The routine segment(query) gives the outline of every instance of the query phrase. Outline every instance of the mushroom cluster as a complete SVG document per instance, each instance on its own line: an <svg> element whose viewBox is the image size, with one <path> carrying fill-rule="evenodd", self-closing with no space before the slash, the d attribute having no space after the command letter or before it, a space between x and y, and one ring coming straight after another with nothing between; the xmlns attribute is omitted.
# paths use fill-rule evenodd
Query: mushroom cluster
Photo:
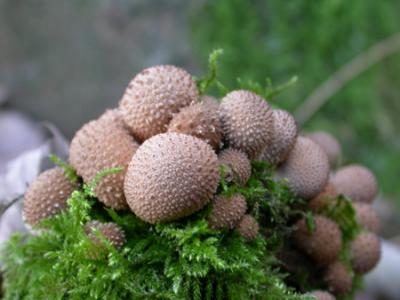
<svg viewBox="0 0 400 300"><path fill-rule="evenodd" d="M84 183L90 183L100 171L109 168L120 167L123 171L101 178L93 192L104 206L117 210L129 210L142 220L151 224L175 221L188 217L208 206L210 210L207 219L210 228L217 230L234 230L248 242L258 237L261 225L249 207L245 196L238 192L229 196L222 194L218 187L223 173L223 180L244 188L252 176L252 162L256 160L264 161L274 169L276 180L283 180L294 195L308 201L308 209L314 213L314 230L310 231L305 219L296 220L291 238L297 248L324 269L327 287L334 294L344 294L351 288L353 272L364 273L372 269L379 259L379 240L376 235L379 228L379 220L371 204L377 193L377 184L374 175L365 167L353 165L342 168L331 174L331 168L336 166L341 152L340 145L333 136L323 132L300 135L295 119L289 112L279 109L272 109L266 100L256 93L245 90L235 90L225 95L220 101L208 96L201 96L191 75L181 68L168 65L162 65L144 69L130 82L117 108L107 111L97 119L85 124L75 135L71 142L69 162ZM76 187L64 177L59 167L42 174L29 188L25 198L24 214L26 222L31 225L37 224L41 219L50 217L67 208L67 200ZM352 266L344 265L339 259L340 252L343 248L342 233L337 223L324 214L324 210L335 202L340 194L352 200L358 221L364 228L351 246ZM94 243L101 243L94 231L98 231L118 249L126 242L125 233L115 224L96 221L85 225L85 232ZM327 291L317 291L313 294L319 299L334 299Z"/></svg>

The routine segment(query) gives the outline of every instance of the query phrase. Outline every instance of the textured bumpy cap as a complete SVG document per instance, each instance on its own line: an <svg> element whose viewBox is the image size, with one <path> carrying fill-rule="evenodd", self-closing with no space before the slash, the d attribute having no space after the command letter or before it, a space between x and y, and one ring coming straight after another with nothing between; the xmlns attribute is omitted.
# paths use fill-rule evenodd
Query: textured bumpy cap
<svg viewBox="0 0 400 300"><path fill-rule="evenodd" d="M120 103L120 108L125 122L137 139L143 141L157 134L165 132L174 114L184 107L194 102L198 101L199 96L196 84L191 75L184 70L170 65L162 65L148 68L137 74L129 84Z"/></svg>
<svg viewBox="0 0 400 300"><path fill-rule="evenodd" d="M75 135L70 146L70 162L77 172L83 179L87 183L94 179L99 172L105 169L115 167L120 167L125 168L120 172L104 177L97 185L95 189L95 193L99 200L107 206L117 209L123 209L128 207L123 193L123 185L126 169L134 153L139 145L130 135L128 131L124 128L116 110L112 110L107 112L97 120L89 122L80 129Z"/></svg>
<svg viewBox="0 0 400 300"><path fill-rule="evenodd" d="M216 191L219 180L218 159L211 146L199 139L189 135L174 133L165 133L150 138L142 144L133 157L128 169L124 187L126 198L131 209L139 218L150 223L154 223L175 220L193 213L199 210L207 204Z"/></svg>
<svg viewBox="0 0 400 300"><path fill-rule="evenodd" d="M182 108L180 112L173 117L168 127L168 132L182 133L192 135L205 141L211 145L214 150L218 150L221 142L222 131L218 113L218 110L207 102L201 102Z"/></svg>
<svg viewBox="0 0 400 300"><path fill-rule="evenodd" d="M34 225L43 219L52 217L67 208L67 200L73 191L78 188L78 184L74 184L64 175L64 171L60 167L55 167L40 174L36 180L30 185L25 194L23 209L24 220L30 225Z"/></svg>
<svg viewBox="0 0 400 300"><path fill-rule="evenodd" d="M328 181L330 168L327 156L321 148L314 142L307 138L299 136L287 159L277 170L278 177L287 179L289 186L293 193L300 197L308 199L314 197L324 189Z"/></svg>
<svg viewBox="0 0 400 300"><path fill-rule="evenodd" d="M287 157L294 145L297 137L298 131L296 122L294 118L291 114L286 111L282 110L273 110L273 115L274 121L273 125L272 138L270 142L266 147L261 155L260 159L265 161L272 165L276 165L283 162Z"/></svg>
<svg viewBox="0 0 400 300"><path fill-rule="evenodd" d="M330 293L326 291L323 291L319 290L311 293L311 295L315 297L316 299L317 300L336 300L335 296L334 296Z"/></svg>
<svg viewBox="0 0 400 300"><path fill-rule="evenodd" d="M375 177L371 171L364 167L359 165L349 165L338 170L334 176L332 181L336 188L339 193L344 195L348 197L355 202L372 203L377 195L378 189L377 182Z"/></svg>
<svg viewBox="0 0 400 300"><path fill-rule="evenodd" d="M273 117L272 110L265 100L256 94L245 90L232 91L224 97L220 105L220 116L223 128L224 139L229 146L242 151L247 154L250 159L254 159L258 157L266 146L271 141L273 129Z"/></svg>
<svg viewBox="0 0 400 300"><path fill-rule="evenodd" d="M327 267L326 271L325 269L324 279L328 286L329 290L336 295L342 295L347 293L351 290L352 286L352 278L349 271L345 265L339 261L335 261Z"/></svg>
<svg viewBox="0 0 400 300"><path fill-rule="evenodd" d="M375 233L378 233L380 228L380 221L376 211L375 210L370 204L362 203L354 203L352 204L356 212L356 214L357 222L361 225L366 229Z"/></svg>
<svg viewBox="0 0 400 300"><path fill-rule="evenodd" d="M101 241L96 234L95 230L99 231L104 237L107 240L117 249L120 249L126 242L125 231L116 224L111 222L107 223L102 223L98 221L92 221L88 223L84 227L85 232L92 241L97 245L101 245Z"/></svg>
<svg viewBox="0 0 400 300"><path fill-rule="evenodd" d="M251 175L251 163L246 154L238 150L232 148L228 148L224 150L219 154L219 164L225 166L226 175L225 177L226 181L230 182L232 181L240 185L245 185L249 179Z"/></svg>
<svg viewBox="0 0 400 300"><path fill-rule="evenodd" d="M342 237L341 232L337 224L333 221L321 215L315 215L314 217L315 231L310 231L307 226L306 222L303 218L297 222L293 234L294 241L298 248L308 254L319 264L324 265L331 263L337 258L342 247Z"/></svg>
<svg viewBox="0 0 400 300"><path fill-rule="evenodd" d="M205 103L205 105L206 105L210 108L218 111L219 107L219 102L215 97L207 95L203 95L202 97L201 95L201 102Z"/></svg>
<svg viewBox="0 0 400 300"><path fill-rule="evenodd" d="M381 248L380 241L377 235L373 233L369 232L363 232L357 236L357 237L352 243L351 249L352 255L352 265L355 272L363 274L368 272L374 268L379 261L381 254Z"/></svg>
<svg viewBox="0 0 400 300"><path fill-rule="evenodd" d="M341 154L341 147L339 143L336 138L331 135L330 133L322 131L318 131L306 135L309 138L318 144L324 150L328 157L330 164L333 165L336 163Z"/></svg>
<svg viewBox="0 0 400 300"><path fill-rule="evenodd" d="M333 184L329 181L322 192L317 195L317 196L310 200L308 206L314 213L322 211L325 208L334 203L338 195L335 188Z"/></svg>
<svg viewBox="0 0 400 300"><path fill-rule="evenodd" d="M236 194L231 197L226 197L221 195L215 196L212 202L212 210L208 220L210 227L215 229L226 228L233 229L238 223L246 213L247 207L246 199L240 194Z"/></svg>
<svg viewBox="0 0 400 300"><path fill-rule="evenodd" d="M248 214L247 214L243 216L237 227L237 230L241 236L250 241L256 238L258 234L259 230L259 225L256 219L252 216Z"/></svg>

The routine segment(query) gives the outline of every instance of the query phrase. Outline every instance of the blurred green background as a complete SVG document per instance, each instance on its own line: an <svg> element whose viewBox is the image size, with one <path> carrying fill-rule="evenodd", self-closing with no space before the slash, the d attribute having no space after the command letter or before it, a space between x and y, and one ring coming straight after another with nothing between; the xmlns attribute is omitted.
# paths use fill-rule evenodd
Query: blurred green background
<svg viewBox="0 0 400 300"><path fill-rule="evenodd" d="M200 76L206 68L208 53L215 48L223 48L225 53L220 62L220 80L232 89L238 86L235 78L252 79L263 83L268 76L277 85L297 75L299 79L297 84L274 99L274 103L294 112L299 109L312 92L340 68L372 46L400 31L400 0L377 1L373 0L322 0L318 1L298 0L285 1L273 0L202 0L194 1L172 0L147 0L55 1L51 0L31 1L0 0L0 83L7 85L13 92L11 106L28 114L37 120L48 120L56 124L70 138L82 124L97 116L106 108L117 104L129 80L143 68L151 65L167 63L179 65ZM400 206L400 120L400 52L387 57L347 83L304 123L304 130L328 130L340 140L344 150L345 163L356 162L366 165L377 174L383 195Z"/></svg>

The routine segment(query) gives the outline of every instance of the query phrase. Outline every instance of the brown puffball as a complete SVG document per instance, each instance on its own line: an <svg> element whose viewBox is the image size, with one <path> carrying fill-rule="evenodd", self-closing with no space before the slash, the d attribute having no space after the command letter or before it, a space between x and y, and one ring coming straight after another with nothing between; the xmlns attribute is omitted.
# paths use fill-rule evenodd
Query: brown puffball
<svg viewBox="0 0 400 300"><path fill-rule="evenodd" d="M373 233L369 232L361 232L352 243L351 248L352 258L352 262L353 270L357 273L365 274L370 271L376 266L379 261L381 254L381 248L380 241L377 235Z"/></svg>
<svg viewBox="0 0 400 300"><path fill-rule="evenodd" d="M228 146L239 150L247 154L250 159L254 159L258 157L271 140L273 129L273 117L272 110L268 104L263 98L252 92L243 90L238 90L229 93L223 98L219 109L223 132L223 137Z"/></svg>
<svg viewBox="0 0 400 300"><path fill-rule="evenodd" d="M221 142L222 130L217 108L214 107L207 102L199 102L183 108L172 119L168 127L168 132L172 132L188 134L204 140L212 146L214 150L218 150Z"/></svg>
<svg viewBox="0 0 400 300"><path fill-rule="evenodd" d="M335 222L324 216L320 215L315 215L314 218L315 230L311 232L308 228L305 219L301 219L295 224L295 228L292 236L295 243L298 248L309 255L312 258L320 265L326 265L336 260L342 247L342 235L338 226Z"/></svg>
<svg viewBox="0 0 400 300"><path fill-rule="evenodd" d="M23 205L23 214L24 220L30 225L34 225L43 219L49 218L54 216L67 208L67 200L75 189L80 185L72 183L64 174L64 171L59 167L55 167L45 171L38 176L36 180L31 183L25 194Z"/></svg>
<svg viewBox="0 0 400 300"><path fill-rule="evenodd" d="M324 189L328 181L330 168L328 158L322 149L314 142L307 138L299 136L294 146L287 159L277 170L277 177L287 179L289 186L293 193L300 197L307 199L313 198Z"/></svg>
<svg viewBox="0 0 400 300"><path fill-rule="evenodd" d="M332 294L326 291L318 290L313 292L310 294L316 298L316 300L336 300L336 297L332 295Z"/></svg>
<svg viewBox="0 0 400 300"><path fill-rule="evenodd" d="M324 131L318 131L305 135L309 138L318 144L324 150L328 157L329 161L332 166L337 162L341 154L341 147L339 143L336 138L329 133Z"/></svg>
<svg viewBox="0 0 400 300"><path fill-rule="evenodd" d="M315 213L320 212L326 208L330 205L335 203L336 200L338 195L335 188L331 182L328 182L323 191L321 192L308 203L308 207L309 207L311 211Z"/></svg>
<svg viewBox="0 0 400 300"><path fill-rule="evenodd" d="M107 206L116 209L124 209L128 208L123 191L123 187L124 179L127 167L132 157L139 145L130 135L120 118L117 110L111 110L102 115L99 119L90 122L86 124L77 132L72 140L70 147L70 162L78 174L83 178L84 182L88 183L94 179L97 174L105 169L116 167L123 167L122 171L117 173L108 175L101 179L95 189L95 193L99 200Z"/></svg>
<svg viewBox="0 0 400 300"><path fill-rule="evenodd" d="M227 148L220 153L218 157L220 165L225 166L225 170L226 172L225 177L226 181L230 182L232 181L240 185L245 185L249 179L251 175L251 163L246 154L238 150L231 148Z"/></svg>
<svg viewBox="0 0 400 300"><path fill-rule="evenodd" d="M354 203L352 204L356 212L356 216L357 222L367 230L372 231L370 232L378 233L380 228L380 221L378 215L376 211L370 204L362 203Z"/></svg>
<svg viewBox="0 0 400 300"><path fill-rule="evenodd" d="M281 163L286 159L294 145L297 137L298 131L296 122L294 118L291 114L284 110L277 109L273 111L273 119L274 117L272 136L271 140L265 148L262 153L260 159L265 161L272 165L277 165Z"/></svg>
<svg viewBox="0 0 400 300"><path fill-rule="evenodd" d="M116 224L111 222L107 223L102 223L98 221L92 221L85 224L84 230L88 237L97 245L101 245L102 241L96 236L95 230L99 231L104 237L107 240L117 249L120 249L126 242L126 238L125 233L122 228L121 228Z"/></svg>
<svg viewBox="0 0 400 300"><path fill-rule="evenodd" d="M136 152L129 165L125 180L124 188L127 201L132 211L141 219L150 223L155 223L175 220L189 215L203 208L209 201L217 190L219 179L218 159L210 145L203 141L190 135L175 133L163 133L155 136L145 141Z"/></svg>
<svg viewBox="0 0 400 300"><path fill-rule="evenodd" d="M342 194L348 197L355 202L372 203L376 196L378 191L378 187L376 179L372 172L366 168L362 166L358 165L349 165L338 170L333 177L332 182L337 190L339 194Z"/></svg>
<svg viewBox="0 0 400 300"><path fill-rule="evenodd" d="M328 286L329 291L336 295L342 295L347 293L351 290L352 286L352 277L348 269L343 263L339 261L335 261L326 268L324 276L324 280Z"/></svg>
<svg viewBox="0 0 400 300"><path fill-rule="evenodd" d="M135 76L129 84L123 96L119 106L126 124L137 139L143 141L157 134L165 132L174 114L178 113L180 109L190 104L198 101L199 96L196 84L191 75L181 68L169 65L161 65L145 69Z"/></svg>
<svg viewBox="0 0 400 300"><path fill-rule="evenodd" d="M237 226L236 229L240 235L249 241L254 239L257 237L259 230L259 225L256 219L252 216L248 214L245 214Z"/></svg>
<svg viewBox="0 0 400 300"><path fill-rule="evenodd" d="M211 228L216 229L227 228L232 229L235 227L245 214L247 209L247 203L245 198L240 194L235 194L234 196L228 197L221 195L215 196L211 203L212 209L210 216L208 218L208 222Z"/></svg>

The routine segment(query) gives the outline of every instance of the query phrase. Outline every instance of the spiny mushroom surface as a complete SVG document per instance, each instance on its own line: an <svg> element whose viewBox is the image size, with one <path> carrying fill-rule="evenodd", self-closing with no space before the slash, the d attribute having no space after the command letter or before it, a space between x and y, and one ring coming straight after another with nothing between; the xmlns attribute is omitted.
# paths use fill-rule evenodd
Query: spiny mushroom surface
<svg viewBox="0 0 400 300"><path fill-rule="evenodd" d="M348 197L355 202L372 203L376 196L378 191L378 187L376 179L372 172L366 168L360 165L349 165L338 170L333 177L332 181L339 194L342 194Z"/></svg>
<svg viewBox="0 0 400 300"><path fill-rule="evenodd" d="M277 174L278 178L284 178L288 180L288 184L293 193L302 198L309 199L315 196L323 190L328 181L330 168L328 159L321 147L314 142L307 138L299 136L294 146L287 159L277 170Z"/></svg>
<svg viewBox="0 0 400 300"><path fill-rule="evenodd" d="M129 84L124 94L120 103L120 108L125 122L137 139L143 141L157 134L165 132L174 114L178 113L180 109L190 104L198 101L199 95L196 84L191 75L181 68L169 65L161 65L145 69L135 76Z"/></svg>
<svg viewBox="0 0 400 300"><path fill-rule="evenodd" d="M86 224L84 229L87 236L96 244L101 246L102 242L98 237L95 232L95 230L99 231L104 237L107 240L117 249L120 249L126 242L126 238L125 233L121 227L116 224L111 222L107 223L102 223L98 221L91 221Z"/></svg>
<svg viewBox="0 0 400 300"><path fill-rule="evenodd" d="M377 235L373 233L369 232L361 232L352 243L351 247L352 257L352 265L355 272L363 274L367 273L375 267L379 261L381 254L381 248L380 241Z"/></svg>
<svg viewBox="0 0 400 300"><path fill-rule="evenodd" d="M323 191L317 195L317 196L310 200L308 204L308 206L314 213L319 212L328 207L329 205L334 203L338 195L334 186L329 180Z"/></svg>
<svg viewBox="0 0 400 300"><path fill-rule="evenodd" d="M330 293L326 291L323 291L319 290L311 293L311 295L315 297L316 299L317 300L336 300L335 296L334 296Z"/></svg>
<svg viewBox="0 0 400 300"><path fill-rule="evenodd" d="M168 127L168 132L182 133L192 135L205 141L211 145L214 150L218 150L221 142L221 137L222 133L221 124L219 119L218 110L208 103L203 101L203 102L196 103L181 109L179 113L174 116Z"/></svg>
<svg viewBox="0 0 400 300"><path fill-rule="evenodd" d="M210 215L208 218L208 222L211 228L217 229L226 228L232 229L235 227L245 214L247 209L247 203L245 198L240 194L236 194L231 197L227 197L222 195L215 196L212 202L212 210Z"/></svg>
<svg viewBox="0 0 400 300"><path fill-rule="evenodd" d="M259 230L259 225L255 218L252 216L248 214L247 214L243 216L243 217L236 228L239 234L247 240L249 241L254 239L257 237Z"/></svg>
<svg viewBox="0 0 400 300"><path fill-rule="evenodd" d="M380 225L380 221L376 211L375 210L372 206L372 205L364 203L353 203L353 206L356 212L356 216L357 222L361 225L367 230L377 233L379 232Z"/></svg>
<svg viewBox="0 0 400 300"><path fill-rule="evenodd" d="M238 150L231 148L227 148L220 153L218 157L220 165L225 166L225 172L226 170L225 178L228 183L232 181L240 185L245 185L249 179L251 175L251 163L246 154Z"/></svg>
<svg viewBox="0 0 400 300"><path fill-rule="evenodd" d="M291 114L284 110L277 109L273 111L273 116L274 120L273 125L272 137L270 142L263 151L260 159L265 161L272 165L277 165L285 160L289 154L295 143L297 137L298 131L296 122L294 118Z"/></svg>
<svg viewBox="0 0 400 300"><path fill-rule="evenodd" d="M324 279L328 286L330 291L336 295L342 295L347 293L351 290L352 286L352 278L348 269L343 263L339 261L335 261L327 267L326 271L325 269Z"/></svg>
<svg viewBox="0 0 400 300"><path fill-rule="evenodd" d="M202 95L200 99L201 99L200 101L204 103L210 108L215 110L218 111L219 107L219 102L215 97L207 95Z"/></svg>
<svg viewBox="0 0 400 300"><path fill-rule="evenodd" d="M43 219L52 217L59 213L67 208L67 200L74 190L78 188L78 184L72 183L65 175L63 170L58 167L54 167L54 168L47 170L40 174L34 182L30 185L25 194L25 197L23 205L23 212L24 220L30 225L34 225Z"/></svg>
<svg viewBox="0 0 400 300"><path fill-rule="evenodd" d="M342 247L342 234L337 224L328 218L321 215L314 215L314 221L315 227L314 231L310 231L306 223L305 219L301 219L295 224L295 228L293 234L293 240L299 249L306 253L321 265L326 265L336 260Z"/></svg>
<svg viewBox="0 0 400 300"><path fill-rule="evenodd" d="M238 90L229 93L223 98L219 109L223 130L224 139L228 146L242 151L247 154L250 159L254 159L258 157L266 146L271 141L273 129L273 117L272 110L268 104L263 98L252 92L243 90Z"/></svg>
<svg viewBox="0 0 400 300"><path fill-rule="evenodd" d="M199 210L207 204L217 189L219 178L218 159L210 145L203 141L190 135L174 133L165 133L153 137L145 141L136 152L129 166L125 180L124 190L130 208L139 218L150 223L155 223L175 220L189 215Z"/></svg>
<svg viewBox="0 0 400 300"><path fill-rule="evenodd" d="M99 119L90 122L83 126L75 135L70 146L70 162L77 172L83 179L87 183L94 179L99 172L105 169L116 167L122 167L123 171L103 177L95 188L95 193L99 200L107 206L116 209L123 209L128 208L123 191L123 186L126 169L134 153L138 149L139 145L130 135L123 125L116 110L105 112Z"/></svg>
<svg viewBox="0 0 400 300"><path fill-rule="evenodd" d="M341 147L339 143L336 138L329 133L324 131L318 131L305 135L319 145L325 152L327 154L330 164L333 165L336 163L341 154Z"/></svg>

